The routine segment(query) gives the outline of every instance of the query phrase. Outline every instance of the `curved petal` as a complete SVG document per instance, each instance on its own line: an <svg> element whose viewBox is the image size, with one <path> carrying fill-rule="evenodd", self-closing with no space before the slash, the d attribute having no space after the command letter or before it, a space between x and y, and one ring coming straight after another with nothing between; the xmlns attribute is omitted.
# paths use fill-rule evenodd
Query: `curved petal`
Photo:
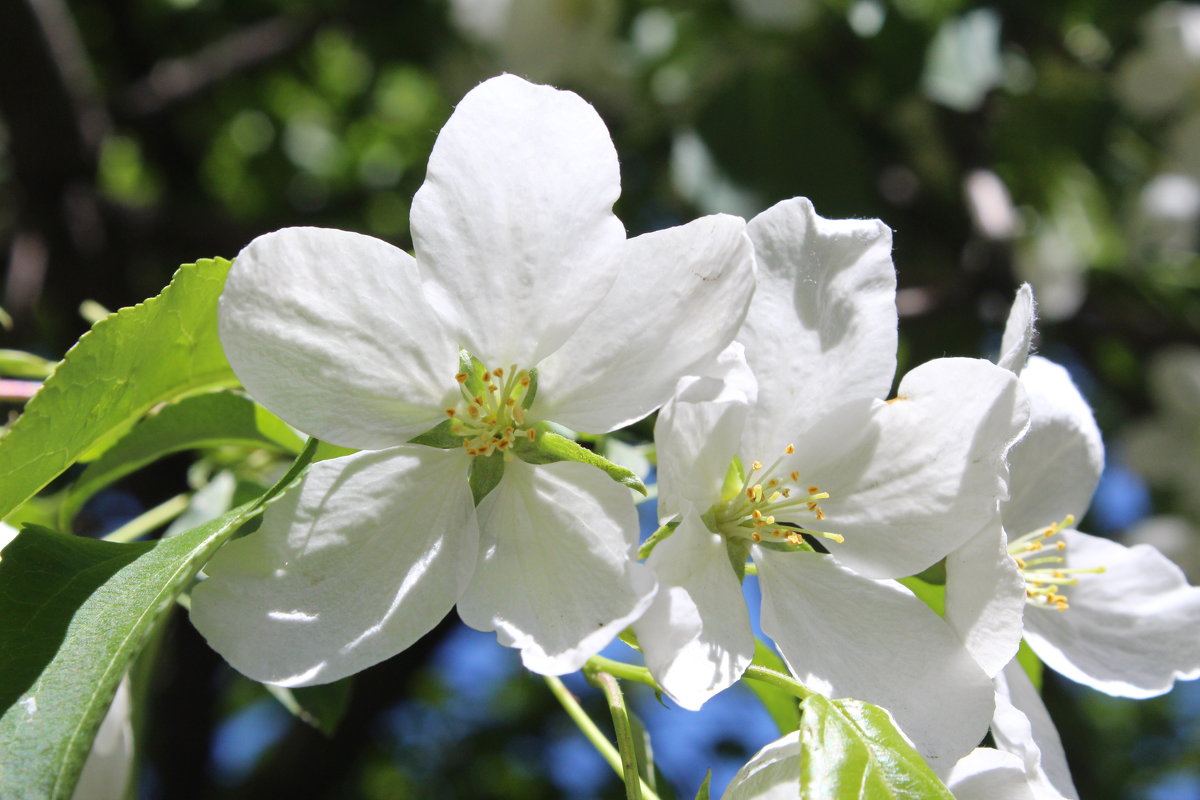
<svg viewBox="0 0 1200 800"><path fill-rule="evenodd" d="M755 550L763 598L762 629L773 639L796 678L811 689L833 699L851 697L885 707L937 773L943 774L957 759L975 747L984 736L993 710L993 687L950 628L933 611L898 583L868 580L843 567L827 555L806 552L780 553Z"/></svg>
<svg viewBox="0 0 1200 800"><path fill-rule="evenodd" d="M793 800L800 796L800 763L802 747L799 738L799 731L794 731L763 747L736 773L722 796L722 800Z"/></svg>
<svg viewBox="0 0 1200 800"><path fill-rule="evenodd" d="M477 508L485 541L473 579L457 607L467 625L482 631L496 630L500 644L519 649L526 668L542 674L562 674L576 670L644 612L654 596L656 585L651 571L634 560L638 525L630 491L594 467L570 461L533 466L515 460L507 464L502 480Z"/></svg>
<svg viewBox="0 0 1200 800"><path fill-rule="evenodd" d="M192 593L191 620L214 648L243 674L263 682L294 686L329 682L359 671L400 652L435 626L451 609L475 562L479 538L467 476L465 454L411 445L378 452L366 452L315 464L302 482L266 510L260 530L225 545L205 568L209 576Z"/></svg>
<svg viewBox="0 0 1200 800"><path fill-rule="evenodd" d="M1034 325L1036 313L1036 307L1030 284L1024 282L1018 290L1006 322L997 363L1000 367L1010 370L1015 374L1020 374L1027 361L1035 330Z"/></svg>
<svg viewBox="0 0 1200 800"><path fill-rule="evenodd" d="M736 338L746 346L748 359L762 389L747 445L752 451L773 446L780 436L796 435L845 401L886 396L891 387L896 362L897 314L895 303L895 272L891 257L891 231L879 220L830 220L818 216L807 198L797 198L779 203L754 218L748 226L758 264L757 286L747 318Z"/></svg>
<svg viewBox="0 0 1200 800"><path fill-rule="evenodd" d="M659 590L647 611L633 626L645 656L645 663L661 687L681 706L696 711L711 697L736 682L752 661L756 645L741 586L731 566L723 538L710 532L690 508L673 534L657 546L647 562L659 580Z"/></svg>
<svg viewBox="0 0 1200 800"><path fill-rule="evenodd" d="M1064 532L1066 566L1073 568L1105 567L1104 574L1081 574L1077 585L1061 587L1070 607L1064 610L1033 606L1026 611L1026 638L1037 654L1050 667L1071 679L1111 695L1138 698L1155 696L1170 690L1175 680L1188 680L1200 677L1200 589L1190 586L1179 568L1150 545L1125 546L1106 539L1069 530Z"/></svg>
<svg viewBox="0 0 1200 800"><path fill-rule="evenodd" d="M1012 447L1009 460L1010 478L1010 497L1001 509L1005 526L1010 535L1019 536L1062 520L1068 513L1082 519L1104 466L1104 451L1101 436L1088 405L1063 367L1040 357L1031 357L1019 379L1030 401L1030 427L1024 438Z"/></svg>
<svg viewBox="0 0 1200 800"><path fill-rule="evenodd" d="M530 368L559 346L608 291L616 275L625 231L611 209L621 190L617 156L606 128L596 111L577 95L503 75L484 82L466 95L440 133L430 156L425 182L412 201L411 226L416 254L424 280L436 287L439 310L462 327L464 340L460 344L490 366Z"/></svg>
<svg viewBox="0 0 1200 800"><path fill-rule="evenodd" d="M113 700L98 729L71 796L73 800L122 800L128 796L127 788L134 764L134 735L131 717L132 707L129 674L122 678Z"/></svg>
<svg viewBox="0 0 1200 800"><path fill-rule="evenodd" d="M446 418L442 410L457 395L458 343L448 336L422 296L414 260L401 250L371 237L331 229L289 228L259 237L240 252L231 269L219 305L219 333L227 359L249 393L281 418L305 432L335 444L360 449L381 449L401 444Z"/></svg>
<svg viewBox="0 0 1200 800"><path fill-rule="evenodd" d="M720 499L725 477L737 453L747 414L755 401L757 386L747 364L740 343L731 343L706 375L683 377L677 384L674 396L661 410L656 421L654 435L658 457L658 512L660 520L666 520L678 514L683 498L701 506L701 513Z"/></svg>
<svg viewBox="0 0 1200 800"><path fill-rule="evenodd" d="M995 678L996 698L996 709L991 728L992 735L998 749L1014 754L1023 761L1026 776L1037 800L1056 800L1061 797L1077 800L1078 795L1074 787L1061 743L1055 727L1040 697L1018 662L1014 660Z"/></svg>
<svg viewBox="0 0 1200 800"><path fill-rule="evenodd" d="M1013 754L989 748L977 748L957 763L948 776L946 784L957 800L1037 800L1026 777L1021 759Z"/></svg>
<svg viewBox="0 0 1200 800"><path fill-rule="evenodd" d="M998 524L990 526L946 558L946 586L945 619L958 634L975 660L989 677L993 677L1016 656L1023 633L1022 623L1026 601L1026 584L1014 560L1008 553L1006 532Z"/></svg>
<svg viewBox="0 0 1200 800"><path fill-rule="evenodd" d="M992 523L998 503L1006 494L1005 454L1026 425L1027 409L1015 375L981 359L936 359L913 369L901 382L896 400L876 403L863 419L850 408L836 413L798 440L795 467L804 482L810 481L831 495L820 504L826 516L822 529L844 535L845 543L828 545L831 552L856 571L871 577L899 577L919 573Z"/></svg>
<svg viewBox="0 0 1200 800"><path fill-rule="evenodd" d="M636 237L625 245L623 270L611 290L560 349L539 364L539 400L532 413L581 431L608 432L644 417L667 400L679 377L705 367L729 344L742 321L754 286L754 259L743 219L726 215L704 217L689 224Z"/></svg>

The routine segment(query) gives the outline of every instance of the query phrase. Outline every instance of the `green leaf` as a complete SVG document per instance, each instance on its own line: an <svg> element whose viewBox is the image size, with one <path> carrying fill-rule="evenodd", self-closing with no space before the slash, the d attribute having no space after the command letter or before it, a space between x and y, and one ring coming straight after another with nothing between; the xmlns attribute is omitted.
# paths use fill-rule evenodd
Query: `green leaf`
<svg viewBox="0 0 1200 800"><path fill-rule="evenodd" d="M477 456L472 459L469 475L469 483L476 507L498 484L503 475L505 465L503 452L497 451L488 456Z"/></svg>
<svg viewBox="0 0 1200 800"><path fill-rule="evenodd" d="M538 430L535 442L530 442L526 437L518 437L514 446L515 454L528 463L536 464L557 462L565 460L588 464L599 468L614 480L646 496L647 491L639 477L632 471L609 461L593 451L562 435L546 430Z"/></svg>
<svg viewBox="0 0 1200 800"><path fill-rule="evenodd" d="M912 591L914 595L928 606L940 616L945 616L945 586L927 582L918 577L901 578L899 582Z"/></svg>
<svg viewBox="0 0 1200 800"><path fill-rule="evenodd" d="M229 392L217 392L188 397L165 407L136 425L132 430L84 470L69 492L60 512L60 524L67 530L70 521L89 498L111 483L168 454L184 450L225 445L240 445L265 448L294 455L300 451L303 441L284 423L268 411L242 395Z"/></svg>
<svg viewBox="0 0 1200 800"><path fill-rule="evenodd" d="M271 685L263 685L288 711L329 738L334 735L348 708L353 687L353 676L330 683L306 687L288 688Z"/></svg>
<svg viewBox="0 0 1200 800"><path fill-rule="evenodd" d="M786 734L798 729L800 721L799 707L793 695L767 683L756 680L746 680L742 682L752 690L772 718L781 734ZM756 640L755 651L752 664L770 669L785 675L791 675L781 656L760 640Z"/></svg>
<svg viewBox="0 0 1200 800"><path fill-rule="evenodd" d="M860 798L907 800L953 800L953 796L896 728L889 714L881 708L853 699L833 700L814 694L801 703L801 730L800 797L804 800L856 800Z"/></svg>
<svg viewBox="0 0 1200 800"><path fill-rule="evenodd" d="M236 379L226 361L216 332L216 306L230 262L215 258L182 267L161 294L100 321L72 347L0 442L0 519L6 516L97 445L113 440L155 405L202 389L236 385Z"/></svg>
<svg viewBox="0 0 1200 800"><path fill-rule="evenodd" d="M709 800L710 796L711 769L706 771L706 775L699 788L696 795L695 800Z"/></svg>
<svg viewBox="0 0 1200 800"><path fill-rule="evenodd" d="M177 598L219 547L305 472L316 446L312 439L287 474L262 497L177 536L152 542L123 544L72 536L37 526L27 526L5 550L0 563L0 750L5 755L0 771L0 798L69 798L96 731L125 672Z"/></svg>

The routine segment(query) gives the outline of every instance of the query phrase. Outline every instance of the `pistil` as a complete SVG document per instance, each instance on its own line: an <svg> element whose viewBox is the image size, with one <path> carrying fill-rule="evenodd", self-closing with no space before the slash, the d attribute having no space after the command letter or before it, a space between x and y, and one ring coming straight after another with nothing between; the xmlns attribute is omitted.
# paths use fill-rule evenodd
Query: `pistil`
<svg viewBox="0 0 1200 800"><path fill-rule="evenodd" d="M498 451L509 454L518 436L537 436L534 431L526 427L526 400L531 384L530 373L511 364L507 369L500 367L490 370L483 369L475 380L465 371L455 375L463 399L457 407L446 408L445 412L451 420L451 433L463 438L463 445L470 456L489 456Z"/></svg>

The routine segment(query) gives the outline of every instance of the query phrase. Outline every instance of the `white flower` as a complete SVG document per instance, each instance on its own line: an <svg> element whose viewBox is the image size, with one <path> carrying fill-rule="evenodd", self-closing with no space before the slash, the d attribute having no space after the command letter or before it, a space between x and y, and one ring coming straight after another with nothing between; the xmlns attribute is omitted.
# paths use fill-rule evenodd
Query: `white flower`
<svg viewBox="0 0 1200 800"><path fill-rule="evenodd" d="M738 771L722 795L722 800L793 800L800 796L800 781L802 748L799 731L793 731L763 747ZM1016 756L989 748L976 748L957 762L949 772L945 784L958 800L1044 800L1031 790L1030 782Z"/></svg>
<svg viewBox="0 0 1200 800"><path fill-rule="evenodd" d="M597 469L571 460L535 466L511 455L542 435L535 423L550 420L579 431L606 432L638 419L665 401L680 374L720 352L737 329L753 286L753 258L742 220L719 215L629 240L610 208L620 192L617 157L606 129L592 107L572 94L502 75L479 86L463 99L438 137L410 216L416 257L373 238L334 230L288 229L258 238L238 255L220 303L220 335L230 362L250 394L307 434L364 452L314 465L301 485L269 509L258 532L229 543L206 568L209 576L194 592L192 618L211 644L241 671L259 680L291 686L331 681L389 657L427 632L457 603L461 618L479 630L496 630L501 643L520 649L528 668L543 673L572 672L642 611L654 592L653 576L631 560L638 527L629 492ZM465 438L464 447L444 449L409 442L440 423ZM503 476L476 508L467 473L502 466ZM478 362L460 366L460 347Z"/></svg>
<svg viewBox="0 0 1200 800"><path fill-rule="evenodd" d="M822 695L863 699L887 708L926 757L943 764L978 744L991 713L991 687L948 626L894 579L925 569L994 518L997 501L1004 493L1003 454L1022 427L1016 381L1010 373L977 359L939 359L913 370L900 384L898 398L885 402L895 367L896 323L894 270L890 257L890 231L878 221L833 221L818 217L806 199L780 203L749 223L759 263L759 285L738 340L745 345L745 363L736 350L726 351L720 373L683 379L658 421L660 517L680 524L649 556L661 586L656 601L635 626L651 672L671 697L692 709L739 678L752 658L754 643L736 569L750 557L756 563L763 594L762 624L799 680ZM811 550L800 536L816 536L832 556Z"/></svg>

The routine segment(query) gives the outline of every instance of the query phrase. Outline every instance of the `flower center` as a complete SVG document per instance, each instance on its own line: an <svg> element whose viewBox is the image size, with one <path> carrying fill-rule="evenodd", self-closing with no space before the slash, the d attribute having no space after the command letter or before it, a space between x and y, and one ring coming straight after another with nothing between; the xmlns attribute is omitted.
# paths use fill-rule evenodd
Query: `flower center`
<svg viewBox="0 0 1200 800"><path fill-rule="evenodd" d="M761 462L753 462L749 473L745 474L739 461L735 459L726 478L722 500L711 508L703 517L710 530L732 540L785 544L796 547L807 546L802 535L807 534L841 542L845 539L839 534L811 529L800 522L806 518L819 521L826 518L818 503L830 496L816 485L801 487L799 472L784 473L781 466L786 458L796 451L790 443L781 457L765 470Z"/></svg>
<svg viewBox="0 0 1200 800"><path fill-rule="evenodd" d="M1071 514L1061 521L1028 533L1010 542L1007 550L1015 560L1026 583L1027 602L1036 606L1064 611L1068 608L1068 598L1060 592L1064 586L1078 585L1081 574L1100 574L1106 571L1105 567L1073 568L1065 567L1067 543L1060 535L1063 530L1074 525L1075 519ZM1047 541L1058 535L1057 541Z"/></svg>
<svg viewBox="0 0 1200 800"><path fill-rule="evenodd" d="M511 450L517 437L524 435L531 441L536 440L536 431L526 425L526 411L533 398L536 384L529 371L519 369L514 365L490 369L475 360L471 372L460 372L455 375L462 398L457 406L445 408L445 412L450 420L450 429L453 434L462 438L467 453L472 456L489 456L498 451L507 453Z"/></svg>

